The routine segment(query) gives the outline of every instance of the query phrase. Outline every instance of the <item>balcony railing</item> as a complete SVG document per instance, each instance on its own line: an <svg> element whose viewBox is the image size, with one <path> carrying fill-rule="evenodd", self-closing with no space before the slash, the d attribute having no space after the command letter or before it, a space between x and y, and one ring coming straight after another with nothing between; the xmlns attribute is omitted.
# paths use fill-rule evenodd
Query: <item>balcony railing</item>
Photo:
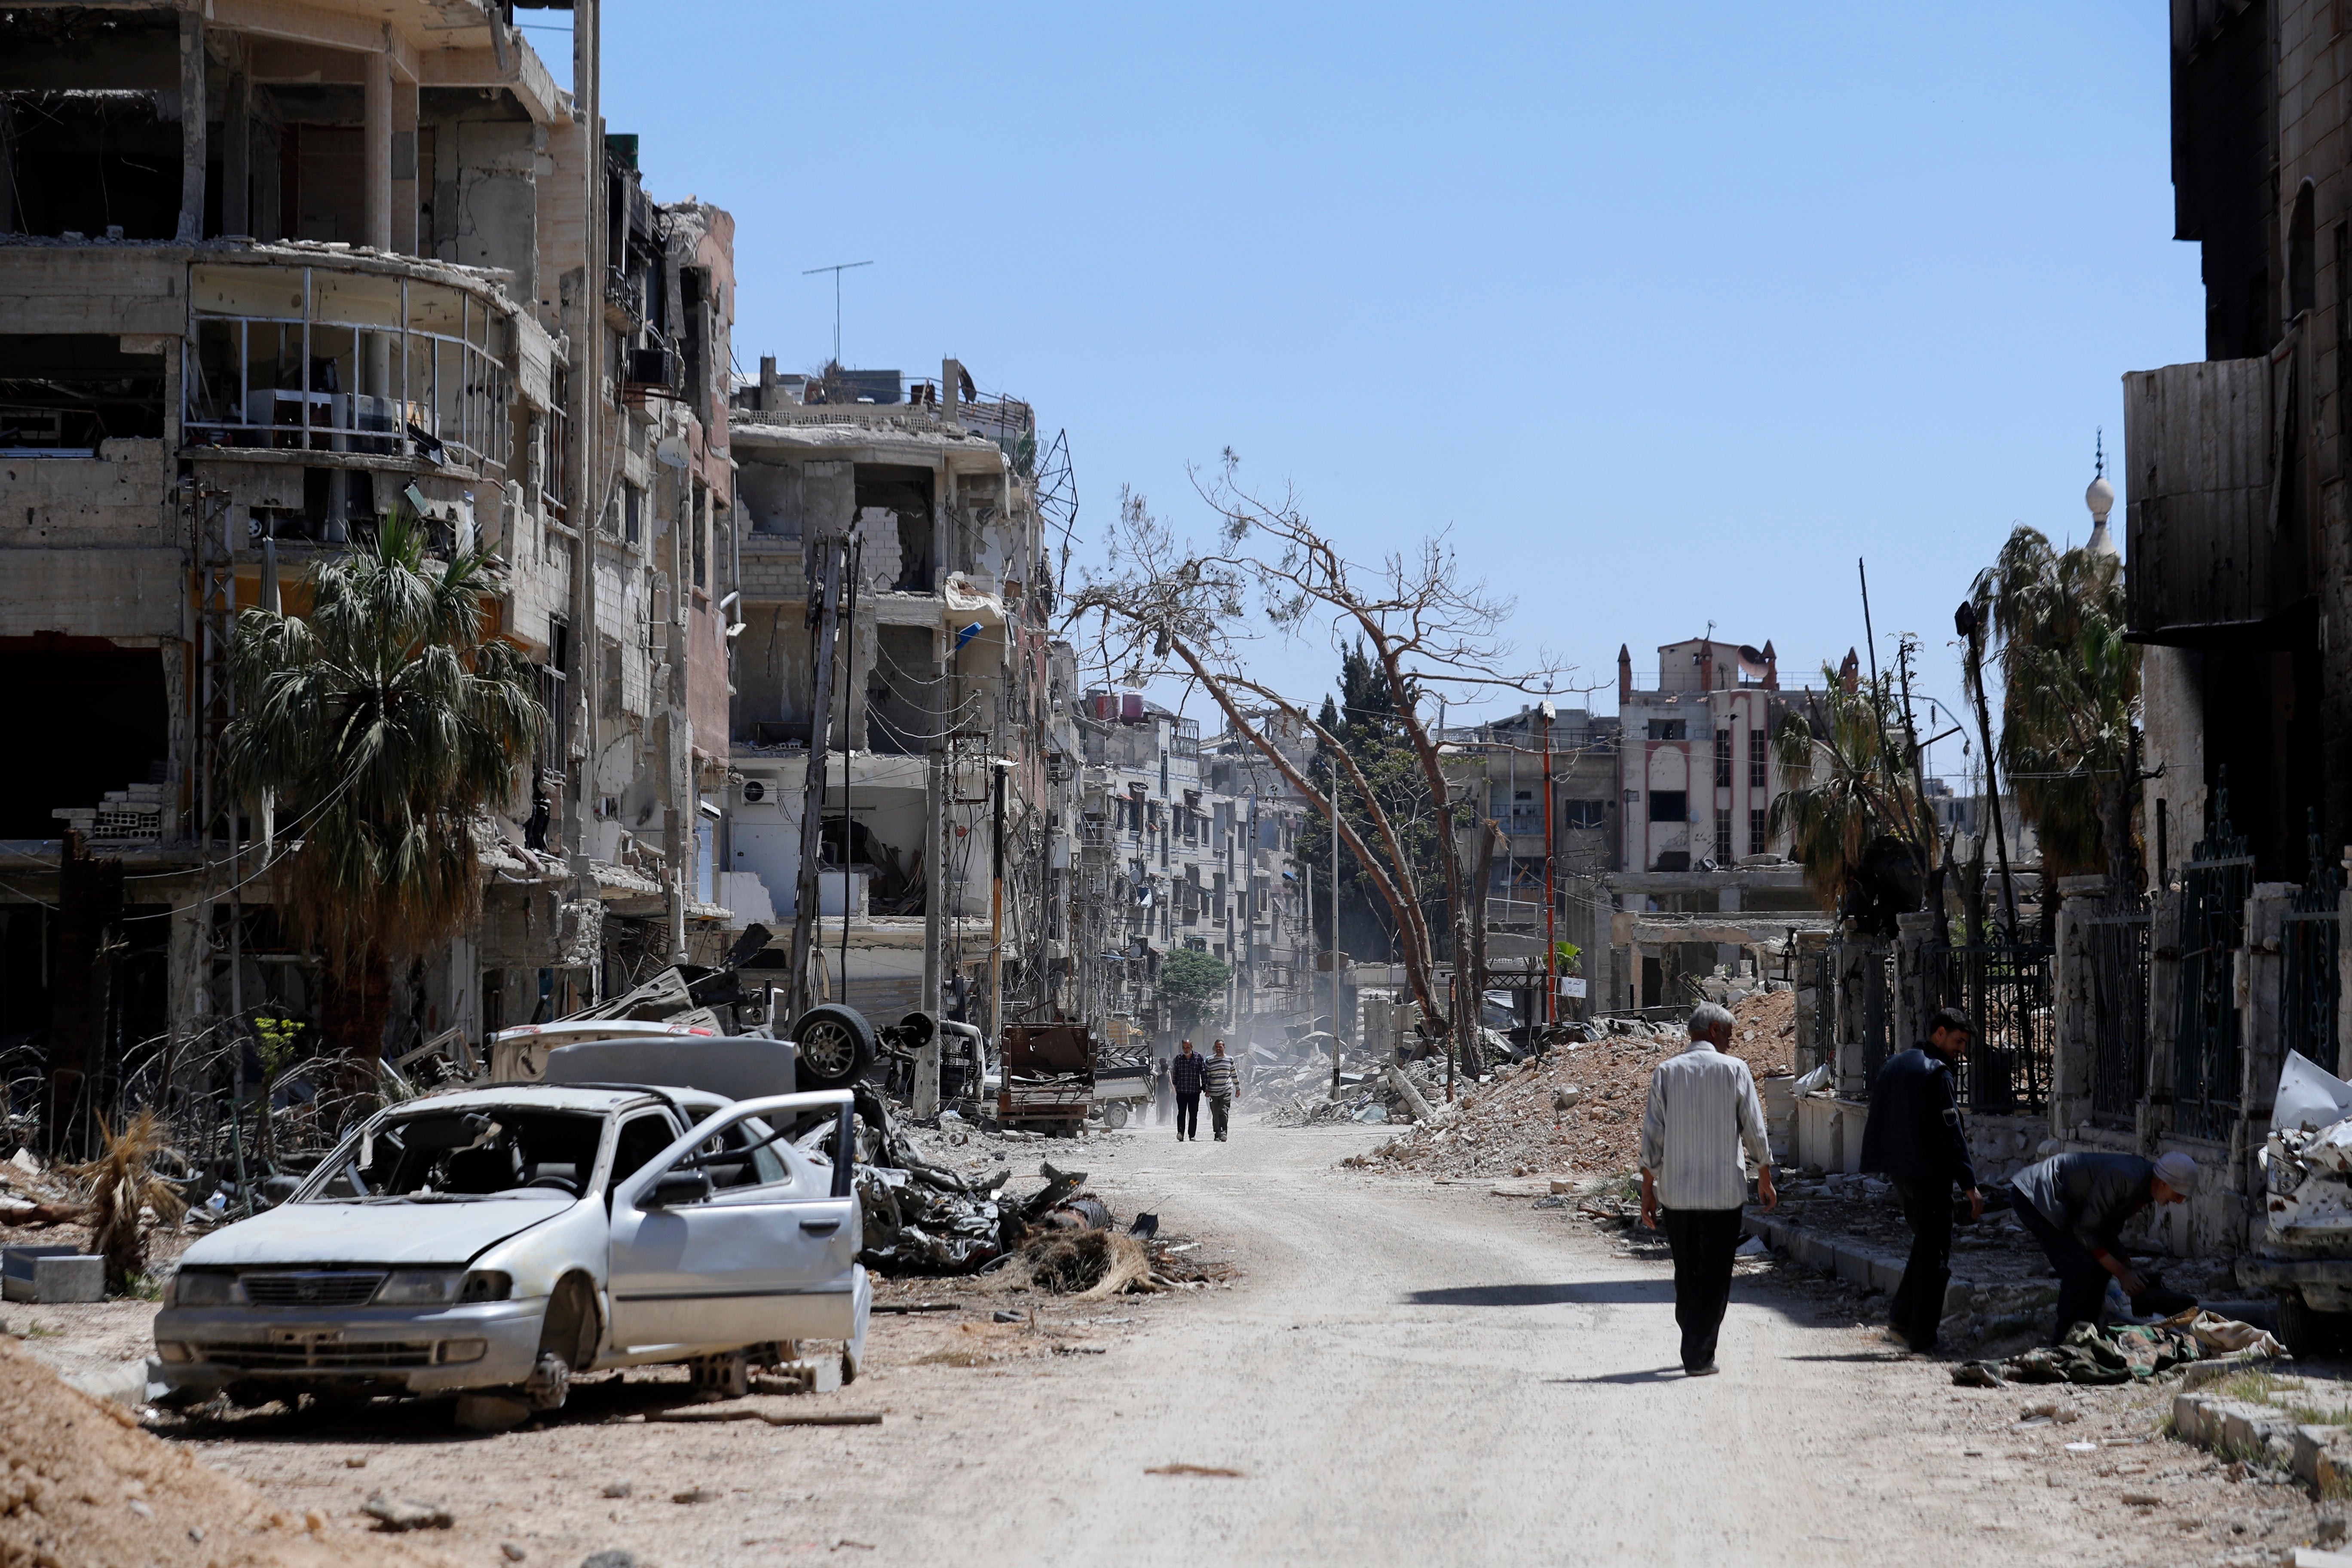
<svg viewBox="0 0 2352 1568"><path fill-rule="evenodd" d="M462 289L401 279L320 268L193 268L196 345L185 361L182 403L184 437L190 445L377 455L478 467L508 462L511 388L502 350L507 328L502 317Z"/></svg>

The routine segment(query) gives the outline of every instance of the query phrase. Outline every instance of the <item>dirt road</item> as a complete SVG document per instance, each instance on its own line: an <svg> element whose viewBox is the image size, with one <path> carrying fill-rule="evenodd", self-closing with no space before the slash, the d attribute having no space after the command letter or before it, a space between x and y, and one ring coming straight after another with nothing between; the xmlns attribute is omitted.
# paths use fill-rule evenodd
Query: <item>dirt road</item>
<svg viewBox="0 0 2352 1568"><path fill-rule="evenodd" d="M2287 1489L2231 1485L2206 1457L2149 1436L2157 1396L2085 1405L2079 1424L2020 1428L2019 1406L2052 1390L1955 1391L1942 1364L1900 1360L1840 1301L1759 1279L1737 1288L1716 1379L1680 1376L1665 1266L1599 1237L1567 1210L1537 1211L1476 1185L1445 1186L1334 1168L1381 1132L1243 1126L1233 1143L1177 1143L1158 1128L1123 1137L1094 1170L1123 1215L1143 1207L1228 1253L1242 1273L1231 1289L1094 1303L1011 1301L1032 1321L999 1327L989 1310L878 1320L874 1375L795 1406L882 1411L881 1426L824 1429L610 1424L591 1388L555 1424L493 1438L460 1438L440 1422L379 1421L362 1430L285 1417L199 1443L207 1460L256 1480L286 1505L349 1516L371 1490L447 1502L459 1518L446 1548L488 1567L510 1541L534 1563L573 1568L588 1552L621 1548L655 1565L764 1563L813 1555L904 1564L1644 1563L2212 1563L2231 1550L2310 1540L2311 1503ZM2167 1483L2164 1504L2127 1503L2122 1487ZM1188 1464L1239 1476L1149 1473Z"/></svg>

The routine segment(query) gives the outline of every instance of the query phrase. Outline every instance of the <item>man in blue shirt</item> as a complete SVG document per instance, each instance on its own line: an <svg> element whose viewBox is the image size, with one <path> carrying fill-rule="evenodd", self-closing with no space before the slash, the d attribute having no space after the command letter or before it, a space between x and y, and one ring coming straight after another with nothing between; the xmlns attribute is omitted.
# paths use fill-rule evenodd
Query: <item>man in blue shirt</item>
<svg viewBox="0 0 2352 1568"><path fill-rule="evenodd" d="M1903 1279L1891 1301L1889 1332L1915 1352L1928 1352L1937 1343L1948 1288L1956 1187L1969 1199L1972 1218L1982 1216L1983 1202L1970 1158L1950 1069L1966 1055L1971 1037L1971 1021L1958 1008L1945 1007L1931 1016L1927 1041L1889 1059L1873 1085L1859 1169L1887 1175L1894 1183L1914 1240Z"/></svg>

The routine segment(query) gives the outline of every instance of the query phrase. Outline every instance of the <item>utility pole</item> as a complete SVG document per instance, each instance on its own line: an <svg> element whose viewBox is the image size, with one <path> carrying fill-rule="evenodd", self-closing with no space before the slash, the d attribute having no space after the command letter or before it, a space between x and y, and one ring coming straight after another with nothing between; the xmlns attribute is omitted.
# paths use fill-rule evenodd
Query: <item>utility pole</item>
<svg viewBox="0 0 2352 1568"><path fill-rule="evenodd" d="M1005 785L1008 764L992 758L992 909L988 1015L988 1039L1001 1039L1003 1000L1003 937Z"/></svg>
<svg viewBox="0 0 2352 1568"><path fill-rule="evenodd" d="M1340 805L1340 774L1336 758L1332 765L1330 798L1331 840L1329 876L1331 928L1328 961L1331 990L1332 1092L1335 1097L1339 1093L1341 1058L1339 951L1340 915L1339 862ZM1307 876L1311 900L1312 870Z"/></svg>
<svg viewBox="0 0 2352 1568"><path fill-rule="evenodd" d="M855 677L855 610L858 573L862 566L862 542L854 531L845 539L846 579L843 593L845 606L841 633L844 671L842 697L842 739L844 808L842 858L843 899L841 945L841 1002L847 1004L849 975L848 952L853 901L854 818L852 815L853 758L856 701Z"/></svg>
<svg viewBox="0 0 2352 1568"><path fill-rule="evenodd" d="M839 591L844 552L833 540L820 540L815 546L817 575L815 603L812 607L814 625L813 692L801 821L800 851L789 981L790 1010L794 1018L814 1002L814 988L809 982L814 923L820 899L821 842L827 735L833 692L834 659L839 620Z"/></svg>
<svg viewBox="0 0 2352 1568"><path fill-rule="evenodd" d="M1543 806L1544 811L1546 920L1545 973L1546 984L1542 1019L1547 1027L1557 1022L1558 952L1555 921L1557 907L1556 863L1551 727L1557 713L1553 703L1547 700L1538 704L1538 713L1542 728Z"/></svg>

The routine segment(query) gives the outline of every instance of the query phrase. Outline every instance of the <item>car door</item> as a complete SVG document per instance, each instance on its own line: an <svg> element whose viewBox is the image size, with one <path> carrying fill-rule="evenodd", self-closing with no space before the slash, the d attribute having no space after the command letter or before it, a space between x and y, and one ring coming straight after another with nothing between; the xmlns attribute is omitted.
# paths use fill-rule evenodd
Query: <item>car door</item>
<svg viewBox="0 0 2352 1568"><path fill-rule="evenodd" d="M856 1260L862 1239L846 1167L784 1169L782 1178L714 1188L697 1195L655 1196L666 1175L706 1171L721 1161L740 1169L743 1159L738 1124L753 1116L788 1126L795 1114L816 1108L837 1109L845 1123L848 1092L836 1090L735 1103L705 1120L613 1189L611 1275L614 1343L624 1354L681 1353L804 1338L849 1340L858 1335L862 1272Z"/></svg>

